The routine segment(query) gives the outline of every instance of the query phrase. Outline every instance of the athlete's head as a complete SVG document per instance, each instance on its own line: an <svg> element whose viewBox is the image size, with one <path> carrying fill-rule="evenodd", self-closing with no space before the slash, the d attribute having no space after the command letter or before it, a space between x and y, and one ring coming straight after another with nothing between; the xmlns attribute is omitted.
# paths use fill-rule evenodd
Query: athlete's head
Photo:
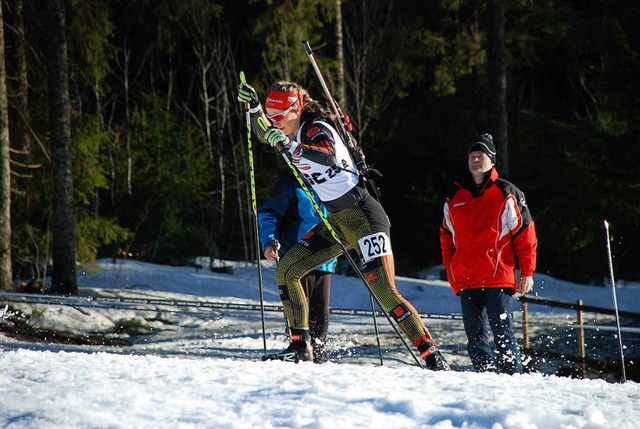
<svg viewBox="0 0 640 429"><path fill-rule="evenodd" d="M286 134L292 134L296 132L300 125L300 120L303 110L321 113L323 111L322 106L310 97L307 91L295 82L282 81L274 83L267 97L265 104L266 115L275 127L279 128Z"/></svg>

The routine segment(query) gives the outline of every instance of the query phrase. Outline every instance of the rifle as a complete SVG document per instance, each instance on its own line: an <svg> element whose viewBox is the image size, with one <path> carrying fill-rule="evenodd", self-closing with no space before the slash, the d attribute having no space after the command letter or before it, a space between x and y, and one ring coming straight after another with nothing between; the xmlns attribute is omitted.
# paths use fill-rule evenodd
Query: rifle
<svg viewBox="0 0 640 429"><path fill-rule="evenodd" d="M375 180L383 176L379 170L369 167L366 163L364 153L351 133L353 129L353 126L348 115L344 115L340 107L332 95L325 81L314 57L313 52L308 41L302 40L302 45L309 58L321 85L331 113L333 121L339 133L346 145L355 164L359 174L370 194L378 201L381 191Z"/></svg>

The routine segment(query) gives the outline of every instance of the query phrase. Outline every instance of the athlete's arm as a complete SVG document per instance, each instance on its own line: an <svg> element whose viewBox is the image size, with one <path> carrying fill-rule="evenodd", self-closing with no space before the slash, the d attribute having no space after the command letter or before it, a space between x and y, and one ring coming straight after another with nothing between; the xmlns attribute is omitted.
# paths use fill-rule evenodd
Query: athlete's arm
<svg viewBox="0 0 640 429"><path fill-rule="evenodd" d="M319 122L315 122L302 134L302 141L297 144L292 152L294 156L297 156L319 164L329 166L336 163L336 157L335 142L332 134L327 125Z"/></svg>

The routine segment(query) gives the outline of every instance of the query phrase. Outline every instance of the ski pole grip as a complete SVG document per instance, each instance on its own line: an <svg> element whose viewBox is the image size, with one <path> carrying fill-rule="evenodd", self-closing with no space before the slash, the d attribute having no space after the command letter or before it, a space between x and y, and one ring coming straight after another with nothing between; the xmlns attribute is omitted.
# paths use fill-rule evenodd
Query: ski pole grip
<svg viewBox="0 0 640 429"><path fill-rule="evenodd" d="M309 56L313 54L312 50L308 41L304 40L301 43L304 49Z"/></svg>
<svg viewBox="0 0 640 429"><path fill-rule="evenodd" d="M245 75L243 71L240 71L239 74L240 82L244 84L248 83L246 81ZM244 105L247 110L248 111L250 107L250 103L249 102L245 102Z"/></svg>

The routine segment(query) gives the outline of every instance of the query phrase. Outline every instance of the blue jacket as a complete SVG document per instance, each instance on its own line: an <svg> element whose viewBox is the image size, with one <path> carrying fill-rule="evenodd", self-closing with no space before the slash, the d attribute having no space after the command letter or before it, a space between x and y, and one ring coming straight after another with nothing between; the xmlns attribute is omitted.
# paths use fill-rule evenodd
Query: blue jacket
<svg viewBox="0 0 640 429"><path fill-rule="evenodd" d="M312 202L301 187L290 170L281 170L270 194L260 208L258 213L260 240L263 250L274 239L279 241L281 245L279 252L281 257L309 230L321 221L313 206ZM337 261L334 259L316 268L321 271L333 272ZM313 190L309 188L326 216L328 213Z"/></svg>

